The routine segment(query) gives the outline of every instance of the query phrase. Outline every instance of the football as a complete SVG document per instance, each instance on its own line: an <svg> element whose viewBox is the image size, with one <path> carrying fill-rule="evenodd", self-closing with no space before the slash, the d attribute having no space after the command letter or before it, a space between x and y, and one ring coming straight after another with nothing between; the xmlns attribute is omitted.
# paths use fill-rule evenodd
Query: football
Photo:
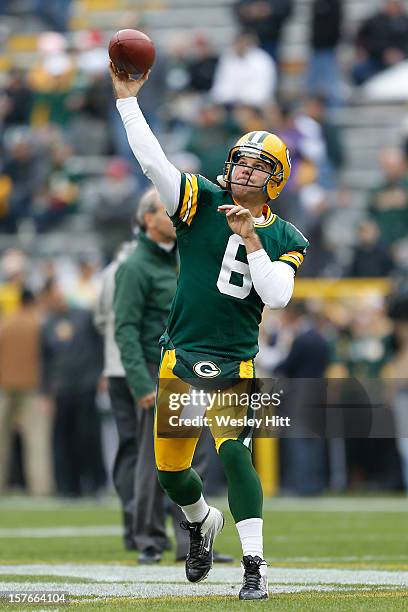
<svg viewBox="0 0 408 612"><path fill-rule="evenodd" d="M131 29L124 29L115 33L112 37L109 44L109 55L112 62L118 71L130 74L142 74L150 69L155 59L155 46L151 39L144 33L140 31Z"/></svg>

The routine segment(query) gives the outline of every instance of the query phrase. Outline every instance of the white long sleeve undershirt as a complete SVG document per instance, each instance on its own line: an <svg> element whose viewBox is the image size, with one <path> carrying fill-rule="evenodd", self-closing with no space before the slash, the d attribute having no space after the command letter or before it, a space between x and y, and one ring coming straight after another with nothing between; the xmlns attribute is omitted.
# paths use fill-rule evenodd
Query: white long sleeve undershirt
<svg viewBox="0 0 408 612"><path fill-rule="evenodd" d="M158 192L161 200L170 216L176 212L179 201L181 177L181 173L167 158L162 148L146 121L135 97L131 97L117 100L116 104L126 130L128 140L131 148L145 175L152 181Z"/></svg>
<svg viewBox="0 0 408 612"><path fill-rule="evenodd" d="M176 212L179 201L181 177L181 173L167 158L161 146L146 121L135 97L116 100L117 108L121 116L127 135L130 146L145 175L151 180L158 192L161 200L170 216ZM255 252L248 254L248 260L252 281L256 291L266 306L272 309L285 307L292 296L294 285L294 271L287 263L271 260L263 248Z"/></svg>
<svg viewBox="0 0 408 612"><path fill-rule="evenodd" d="M289 265L282 261L271 261L264 248L247 255L253 286L265 305L271 309L275 309L284 308L288 303L293 293L295 272Z"/></svg>

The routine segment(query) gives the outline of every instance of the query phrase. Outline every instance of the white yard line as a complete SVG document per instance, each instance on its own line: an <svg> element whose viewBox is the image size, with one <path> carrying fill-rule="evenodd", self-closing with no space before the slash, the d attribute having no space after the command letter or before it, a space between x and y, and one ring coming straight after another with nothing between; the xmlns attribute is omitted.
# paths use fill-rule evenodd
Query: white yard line
<svg viewBox="0 0 408 612"><path fill-rule="evenodd" d="M100 525L102 526L89 527L63 526L65 527L35 528L0 528L0 538L47 538L51 537L55 538L76 537L99 537L118 536L123 533L123 529L118 525Z"/></svg>
<svg viewBox="0 0 408 612"><path fill-rule="evenodd" d="M395 562L400 561L408 561L408 555L363 555L359 556L324 556L318 557L298 556L272 557L268 557L268 561L273 562L306 562L310 563L317 562L359 562L372 561L380 563L384 561L391 561Z"/></svg>
<svg viewBox="0 0 408 612"><path fill-rule="evenodd" d="M139 584L151 583L150 586L159 583L171 584L176 583L180 585L185 583L184 567L180 566L164 566L144 567L118 565L52 564L25 564L23 565L0 565L0 575L8 575L53 576L90 579L96 582L117 583L126 581ZM287 568L273 567L268 570L269 581L273 584L333 585L389 585L403 587L408 587L408 571L362 570L358 570L323 568ZM208 583L219 583L226 584L239 582L241 578L241 569L237 567L217 567L212 570Z"/></svg>
<svg viewBox="0 0 408 612"><path fill-rule="evenodd" d="M25 495L26 496L0 496L0 511L5 510L32 511L55 510L74 511L86 509L94 509L99 507L105 510L119 510L120 506L118 498L109 496L96 499L91 497L84 497L76 499L63 499L55 497L51 497L37 498Z"/></svg>
<svg viewBox="0 0 408 612"><path fill-rule="evenodd" d="M237 597L242 580L237 580L235 584L212 584L208 581L198 584L179 583L153 584L104 584L98 583L90 585L81 584L43 583L30 584L12 583L0 583L0 591L63 593L71 596L118 597L150 598L157 597L200 597L220 595L228 595ZM349 587L342 587L319 585L289 585L275 584L269 587L270 594L298 593L312 591L322 591L327 592L356 590Z"/></svg>

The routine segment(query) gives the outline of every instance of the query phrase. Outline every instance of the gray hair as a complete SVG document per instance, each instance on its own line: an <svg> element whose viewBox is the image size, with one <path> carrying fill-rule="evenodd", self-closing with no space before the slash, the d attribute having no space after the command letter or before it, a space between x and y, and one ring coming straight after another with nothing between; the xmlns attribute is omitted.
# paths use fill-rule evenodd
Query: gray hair
<svg viewBox="0 0 408 612"><path fill-rule="evenodd" d="M145 191L141 198L137 209L135 218L137 223L140 227L144 227L144 218L146 213L150 212L154 212L157 210L159 199L158 193L154 187L152 187Z"/></svg>

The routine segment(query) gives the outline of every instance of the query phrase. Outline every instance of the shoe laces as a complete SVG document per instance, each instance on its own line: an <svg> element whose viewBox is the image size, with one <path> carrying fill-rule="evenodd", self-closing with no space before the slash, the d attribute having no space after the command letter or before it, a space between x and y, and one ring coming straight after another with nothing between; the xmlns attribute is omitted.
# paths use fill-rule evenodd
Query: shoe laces
<svg viewBox="0 0 408 612"><path fill-rule="evenodd" d="M244 573L243 588L250 589L256 589L260 588L260 583L261 579L260 568L261 565L266 565L265 561L258 557L245 556L243 561L244 569Z"/></svg>
<svg viewBox="0 0 408 612"><path fill-rule="evenodd" d="M190 523L186 521L182 521L179 526L184 530L189 531L190 537L190 549L189 556L194 558L200 555L202 548L204 538L201 532L201 523Z"/></svg>

